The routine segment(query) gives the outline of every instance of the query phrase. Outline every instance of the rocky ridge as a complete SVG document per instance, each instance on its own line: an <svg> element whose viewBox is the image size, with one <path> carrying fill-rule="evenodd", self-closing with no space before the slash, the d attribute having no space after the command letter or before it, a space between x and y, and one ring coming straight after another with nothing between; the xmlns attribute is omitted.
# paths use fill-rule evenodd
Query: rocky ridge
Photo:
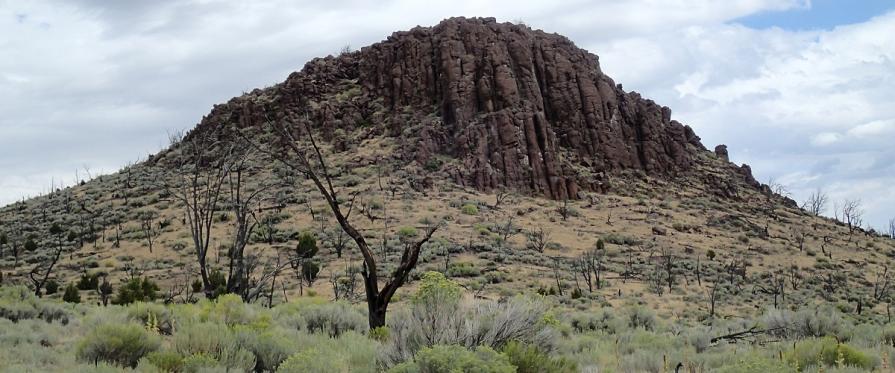
<svg viewBox="0 0 895 373"><path fill-rule="evenodd" d="M435 26L394 33L385 40L357 51L311 60L301 71L291 74L284 83L237 98L216 107L200 124L199 128L218 128L229 123L244 127L258 126L267 121L311 121L339 151L349 148L346 132L402 137L400 155L404 161L414 161L428 169L446 172L455 182L484 191L506 188L556 199L577 198L580 191L606 191L607 173L623 170L637 170L654 177L674 177L691 170L697 154L707 151L691 128L671 119L671 110L624 88L602 73L597 56L579 48L565 37L489 18L450 18ZM731 166L732 176L758 186L747 167ZM726 158L726 148L717 155Z"/></svg>

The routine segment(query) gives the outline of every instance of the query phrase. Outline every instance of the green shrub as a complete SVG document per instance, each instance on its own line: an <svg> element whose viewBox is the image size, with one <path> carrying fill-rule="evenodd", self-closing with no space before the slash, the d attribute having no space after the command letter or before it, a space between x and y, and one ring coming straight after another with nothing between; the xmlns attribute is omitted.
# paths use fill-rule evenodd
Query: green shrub
<svg viewBox="0 0 895 373"><path fill-rule="evenodd" d="M231 369L246 371L253 369L256 362L255 354L239 346L235 333L225 325L217 323L204 322L188 325L181 328L173 336L172 347L175 351L185 356L202 354L213 359L221 365Z"/></svg>
<svg viewBox="0 0 895 373"><path fill-rule="evenodd" d="M525 345L514 341L507 344L502 351L507 357L512 365L517 368L516 373L573 373L578 371L577 366L573 363L564 359L554 359L542 352L537 347L530 345Z"/></svg>
<svg viewBox="0 0 895 373"><path fill-rule="evenodd" d="M472 263L466 262L460 263L452 263L447 271L447 275L451 277L477 277L481 275L481 271Z"/></svg>
<svg viewBox="0 0 895 373"><path fill-rule="evenodd" d="M342 302L337 302L320 305L316 305L308 306L300 312L304 320L304 329L311 333L326 333L333 337L337 337L346 332L353 331L360 333L367 331L368 327L368 321L366 316L362 313L353 308L350 304Z"/></svg>
<svg viewBox="0 0 895 373"><path fill-rule="evenodd" d="M66 286L66 287L62 298L64 302L71 303L80 303L81 300L78 289L74 285L70 284Z"/></svg>
<svg viewBox="0 0 895 373"><path fill-rule="evenodd" d="M627 312L627 323L629 328L634 329L641 328L648 331L653 331L657 323L655 314L651 311L641 306L631 308Z"/></svg>
<svg viewBox="0 0 895 373"><path fill-rule="evenodd" d="M317 335L305 336L300 344L304 346L302 351L289 357L278 367L277 372L284 372L288 373L299 372L321 373L325 372L364 373L372 373L380 371L377 365L377 343L372 340L354 332L348 332L337 338L331 338Z"/></svg>
<svg viewBox="0 0 895 373"><path fill-rule="evenodd" d="M461 207L461 211L463 214L470 215L477 215L479 212L478 208L475 204L467 203L469 204L465 204Z"/></svg>
<svg viewBox="0 0 895 373"><path fill-rule="evenodd" d="M877 359L853 347L843 343L838 343L835 338L829 337L815 339L808 339L797 343L794 349L787 354L787 360L791 364L800 368L825 365L832 367L856 367L868 370L874 369L878 364Z"/></svg>
<svg viewBox="0 0 895 373"><path fill-rule="evenodd" d="M167 372L179 372L183 371L184 359L179 353L168 351L156 351L147 354L144 358L145 361L162 371Z"/></svg>
<svg viewBox="0 0 895 373"><path fill-rule="evenodd" d="M750 373L754 372L773 373L795 373L797 370L781 361L777 359L768 358L754 353L750 354L743 354L746 355L735 362L731 364L727 364L719 368L716 372L723 373Z"/></svg>
<svg viewBox="0 0 895 373"><path fill-rule="evenodd" d="M157 350L160 345L160 337L148 332L139 325L131 324L102 324L89 332L80 342L77 347L76 355L79 360L92 363L103 361L123 367L135 367L140 359L146 354Z"/></svg>
<svg viewBox="0 0 895 373"><path fill-rule="evenodd" d="M147 328L159 333L166 335L173 334L175 321L174 316L170 309L163 305L154 303L136 302L125 308L127 316L130 320L137 322Z"/></svg>
<svg viewBox="0 0 895 373"><path fill-rule="evenodd" d="M143 302L152 301L156 299L159 288L156 283L144 277L145 278L134 278L128 281L124 286L120 287L117 295L112 304L126 305L135 302Z"/></svg>
<svg viewBox="0 0 895 373"><path fill-rule="evenodd" d="M83 273L77 283L77 288L80 290L96 290L99 284L98 279L99 276L96 274Z"/></svg>
<svg viewBox="0 0 895 373"><path fill-rule="evenodd" d="M54 294L58 291L59 285L55 280L48 280L44 286L45 292L46 295L50 295Z"/></svg>
<svg viewBox="0 0 895 373"><path fill-rule="evenodd" d="M48 322L60 321L63 325L68 323L70 315L70 311L56 302L48 301L37 297L33 291L23 286L0 286L0 318L4 318L16 322L23 320L38 318Z"/></svg>
<svg viewBox="0 0 895 373"><path fill-rule="evenodd" d="M215 358L203 353L188 356L182 360L182 372L187 373L226 371L226 368L222 366Z"/></svg>
<svg viewBox="0 0 895 373"><path fill-rule="evenodd" d="M478 347L475 351L471 351L461 346L439 346L422 349L415 357L414 361L402 363L388 371L392 373L443 373L466 372L513 373L516 369L505 355L500 354L488 347Z"/></svg>

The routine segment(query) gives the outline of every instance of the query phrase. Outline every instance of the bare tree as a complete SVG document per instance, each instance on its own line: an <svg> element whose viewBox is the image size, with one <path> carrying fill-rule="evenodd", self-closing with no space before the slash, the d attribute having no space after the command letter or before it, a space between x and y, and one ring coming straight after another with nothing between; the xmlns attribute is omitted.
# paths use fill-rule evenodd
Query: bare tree
<svg viewBox="0 0 895 373"><path fill-rule="evenodd" d="M422 246L429 241L442 223L428 225L423 236L414 243L406 246L398 264L392 272L388 281L380 288L379 280L380 274L373 251L363 234L359 232L349 220L354 204L354 197L348 202L347 211L343 211L344 203L334 185L333 178L320 148L314 139L312 132L307 122L303 125L293 126L268 120L284 149L276 152L266 151L260 147L256 147L287 167L309 178L326 201L332 213L342 228L355 242L363 258L364 263L361 274L364 281L368 313L369 326L371 329L384 326L388 307L395 293L406 281L411 271L416 267Z"/></svg>
<svg viewBox="0 0 895 373"><path fill-rule="evenodd" d="M29 276L34 286L34 294L39 297L42 296L42 290L46 284L55 266L59 260L64 249L62 234L65 233L58 224L54 223L49 230L50 234L56 238L57 244L53 255L46 261L39 263L29 272Z"/></svg>
<svg viewBox="0 0 895 373"><path fill-rule="evenodd" d="M234 216L234 229L233 240L228 253L229 264L228 269L227 292L238 294L247 302L249 297L248 286L249 276L246 266L246 247L253 232L260 222L256 216L253 207L256 203L259 204L258 212L265 209L259 205L267 197L267 193L274 184L263 182L251 189L247 187L246 180L252 173L257 171L251 159L254 154L248 144L240 143L230 153L230 169L227 175L227 184L229 188L229 193L227 203Z"/></svg>
<svg viewBox="0 0 895 373"><path fill-rule="evenodd" d="M889 237L895 239L895 218L889 219L888 232Z"/></svg>
<svg viewBox="0 0 895 373"><path fill-rule="evenodd" d="M714 318L716 311L716 304L718 300L718 284L716 281L711 287L709 292L710 310L710 318Z"/></svg>
<svg viewBox="0 0 895 373"><path fill-rule="evenodd" d="M537 228L539 229L529 231L527 234L528 244L529 248L533 249L540 253L543 253L548 245L550 238L550 234L542 227Z"/></svg>
<svg viewBox="0 0 895 373"><path fill-rule="evenodd" d="M559 297L560 296L564 296L563 289L561 279L561 262L559 257L550 257L553 261L553 271Z"/></svg>
<svg viewBox="0 0 895 373"><path fill-rule="evenodd" d="M498 233L500 237L500 242L502 245L507 243L509 239L519 233L519 228L517 228L513 221L513 217L512 216L507 219L505 223L496 226Z"/></svg>
<svg viewBox="0 0 895 373"><path fill-rule="evenodd" d="M850 236L855 230L860 228L863 222L863 211L861 201L858 199L848 199L844 201L841 212L844 223L846 223L849 229Z"/></svg>
<svg viewBox="0 0 895 373"><path fill-rule="evenodd" d="M588 288L588 292L593 292L595 288L597 289L601 289L602 283L602 272L604 269L605 250L599 246L589 250L576 260L575 265L576 269L583 279Z"/></svg>
<svg viewBox="0 0 895 373"><path fill-rule="evenodd" d="M155 236L157 236L159 232L155 227L155 222L158 216L157 212L151 211L145 211L139 214L140 218L141 225L141 229L148 244L149 252L152 253L153 251L153 244Z"/></svg>
<svg viewBox="0 0 895 373"><path fill-rule="evenodd" d="M878 301L880 301L888 298L890 293L891 281L891 275L888 271L888 266L884 266L882 273L877 273L876 278L874 282L873 294L873 298Z"/></svg>
<svg viewBox="0 0 895 373"><path fill-rule="evenodd" d="M802 252L804 248L804 244L807 239L807 231L803 226L799 225L792 228L792 234L793 238L797 244L800 252Z"/></svg>
<svg viewBox="0 0 895 373"><path fill-rule="evenodd" d="M211 296L215 290L210 282L207 257L215 214L222 196L223 185L227 180L232 165L227 146L218 142L206 131L183 140L180 144L181 153L177 159L175 175L166 177L163 186L170 196L182 204L193 243L194 250L206 296Z"/></svg>
<svg viewBox="0 0 895 373"><path fill-rule="evenodd" d="M815 216L821 215L826 209L829 201L828 196L822 189L818 188L818 189L811 193L807 199L803 203L802 208L810 213Z"/></svg>
<svg viewBox="0 0 895 373"><path fill-rule="evenodd" d="M0 232L0 258L2 258L3 254L3 249L8 243L8 237L6 233L4 232Z"/></svg>
<svg viewBox="0 0 895 373"><path fill-rule="evenodd" d="M499 210L503 204L507 199L509 197L509 193L504 189L501 189L496 192L495 197L495 202L494 204L490 206L493 210Z"/></svg>
<svg viewBox="0 0 895 373"><path fill-rule="evenodd" d="M562 203L555 209L560 216L563 221L565 221L571 216L573 211L570 205L570 200L567 198L562 201Z"/></svg>
<svg viewBox="0 0 895 373"><path fill-rule="evenodd" d="M754 281L753 289L753 293L761 293L773 296L773 305L775 309L779 308L778 297L785 301L785 278L782 274L774 272L761 276ZM763 283L760 281L767 281L767 283Z"/></svg>

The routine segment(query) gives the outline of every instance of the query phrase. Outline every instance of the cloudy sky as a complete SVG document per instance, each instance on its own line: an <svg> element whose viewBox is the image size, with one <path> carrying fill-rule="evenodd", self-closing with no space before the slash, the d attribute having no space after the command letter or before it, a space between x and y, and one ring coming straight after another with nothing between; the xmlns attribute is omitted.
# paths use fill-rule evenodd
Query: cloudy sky
<svg viewBox="0 0 895 373"><path fill-rule="evenodd" d="M252 89L277 83L313 57L337 53L345 44L357 48L383 39L393 31L434 24L449 16L493 16L502 21L522 21L533 27L566 35L583 48L599 55L604 71L629 90L635 90L674 110L673 118L694 127L706 145L728 144L733 162L751 164L758 179L784 182L798 201L820 186L835 200L861 198L870 224L881 228L895 213L895 103L895 4L889 0L643 0L497 1L455 0L439 4L414 0L246 1L187 0L181 1L134 0L0 1L0 205L47 191L52 182L71 184L77 175L110 173L161 148L169 132L193 127L212 105Z"/></svg>

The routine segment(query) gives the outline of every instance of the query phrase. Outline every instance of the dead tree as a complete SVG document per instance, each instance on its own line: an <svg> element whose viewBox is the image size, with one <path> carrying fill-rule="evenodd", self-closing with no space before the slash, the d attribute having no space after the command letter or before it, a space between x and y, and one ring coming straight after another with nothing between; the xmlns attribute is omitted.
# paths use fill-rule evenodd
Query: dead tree
<svg viewBox="0 0 895 373"><path fill-rule="evenodd" d="M539 229L529 231L527 234L528 243L528 247L540 253L543 253L547 247L550 239L550 234L542 227L537 228Z"/></svg>
<svg viewBox="0 0 895 373"><path fill-rule="evenodd" d="M889 219L888 232L889 237L895 239L895 218Z"/></svg>
<svg viewBox="0 0 895 373"><path fill-rule="evenodd" d="M797 244L800 252L802 252L804 248L804 245L807 239L807 232L804 227L799 225L792 229L792 234L793 238Z"/></svg>
<svg viewBox="0 0 895 373"><path fill-rule="evenodd" d="M876 301L880 301L888 298L890 292L891 280L891 275L888 271L888 266L884 266L882 273L878 273L874 282L873 297Z"/></svg>
<svg viewBox="0 0 895 373"><path fill-rule="evenodd" d="M856 229L860 228L863 222L863 211L861 201L858 199L847 199L843 204L841 212L843 221L848 227L850 236Z"/></svg>
<svg viewBox="0 0 895 373"><path fill-rule="evenodd" d="M810 213L815 216L820 216L826 209L828 202L828 196L822 189L818 188L817 190L810 195L802 204L802 208Z"/></svg>
<svg viewBox="0 0 895 373"><path fill-rule="evenodd" d="M1 257L2 259L4 246L8 245L8 237L6 233L4 233L0 232L0 259Z"/></svg>
<svg viewBox="0 0 895 373"><path fill-rule="evenodd" d="M307 120L302 125L291 125L268 120L284 149L280 151L270 151L256 145L256 148L266 153L274 159L311 180L318 191L324 198L334 216L342 228L354 241L363 258L364 263L361 274L364 282L368 312L369 327L373 329L385 325L388 307L395 293L407 280L410 273L417 265L421 249L431 238L441 224L430 224L421 238L411 245L406 246L398 264L390 275L384 286L380 287L380 272L372 249L364 236L349 220L353 207L353 197L348 204L347 211L342 211L345 203L340 199L338 191L334 186L333 179L320 147L315 140Z"/></svg>
<svg viewBox="0 0 895 373"><path fill-rule="evenodd" d="M803 275L802 275L799 267L795 265L791 265L789 269L789 274L790 284L793 291L797 291L801 285L804 281Z"/></svg>
<svg viewBox="0 0 895 373"><path fill-rule="evenodd" d="M583 255L579 260L579 271L585 279L586 284L587 283L589 292L592 292L594 288L598 289L602 289L602 275L604 268L604 262L606 254L604 240L598 240L593 249L586 252Z"/></svg>
<svg viewBox="0 0 895 373"><path fill-rule="evenodd" d="M207 262L207 255L210 244L214 219L222 196L223 186L229 176L231 165L228 146L213 139L211 134L204 132L183 140L180 145L181 154L177 157L175 174L165 178L163 186L170 196L182 204L186 221L193 243L193 247L205 293L210 298L215 290L210 280Z"/></svg>
<svg viewBox="0 0 895 373"><path fill-rule="evenodd" d="M494 210L499 210L504 202L508 198L509 194L506 190L502 189L501 189L496 192L495 197L495 203L489 207Z"/></svg>
<svg viewBox="0 0 895 373"><path fill-rule="evenodd" d="M150 254L153 252L153 245L154 239L158 234L158 229L155 228L155 222L158 216L158 214L153 211L145 211L139 214L140 218L141 225L141 229L147 242Z"/></svg>
<svg viewBox="0 0 895 373"><path fill-rule="evenodd" d="M513 217L509 217L505 223L496 226L499 236L501 240L500 242L502 245L507 243L509 239L519 233L519 230L516 226L513 221Z"/></svg>
<svg viewBox="0 0 895 373"><path fill-rule="evenodd" d="M714 318L716 311L716 304L718 300L718 282L714 282L709 291L710 313L710 318Z"/></svg>
<svg viewBox="0 0 895 373"><path fill-rule="evenodd" d="M258 172L252 162L253 152L248 144L241 143L236 145L230 153L229 170L227 174L228 197L227 202L229 209L234 215L234 227L233 240L228 253L228 277L226 286L227 292L238 294L242 297L244 301L248 301L248 275L246 265L246 248L253 232L260 222L254 211L253 206L262 202L267 197L267 193L274 184L263 182L252 189L247 188L246 182L253 172ZM265 210L259 206L258 211Z"/></svg>
<svg viewBox="0 0 895 373"><path fill-rule="evenodd" d="M756 280L753 286L753 293L760 293L773 296L773 305L775 309L779 308L778 297L785 302L785 277L778 273L772 273L757 279ZM761 283L761 281L766 279L767 283Z"/></svg>
<svg viewBox="0 0 895 373"><path fill-rule="evenodd" d="M554 278L556 283L558 295L562 297L564 295L563 290L561 279L561 262L559 257L550 257L553 261L553 270Z"/></svg>
<svg viewBox="0 0 895 373"><path fill-rule="evenodd" d="M560 216L562 220L562 221L566 221L571 215L572 213L572 209L570 205L570 202L568 198L567 198L562 201L562 203L557 207L556 211Z"/></svg>
<svg viewBox="0 0 895 373"><path fill-rule="evenodd" d="M48 262L42 262L35 266L29 273L29 277L31 280L34 287L35 296L42 297L42 290L47 282L55 266L59 260L64 249L62 235L64 231L58 226L60 225L54 223L49 230L50 234L56 238L56 242L57 244L54 253L50 258Z"/></svg>

